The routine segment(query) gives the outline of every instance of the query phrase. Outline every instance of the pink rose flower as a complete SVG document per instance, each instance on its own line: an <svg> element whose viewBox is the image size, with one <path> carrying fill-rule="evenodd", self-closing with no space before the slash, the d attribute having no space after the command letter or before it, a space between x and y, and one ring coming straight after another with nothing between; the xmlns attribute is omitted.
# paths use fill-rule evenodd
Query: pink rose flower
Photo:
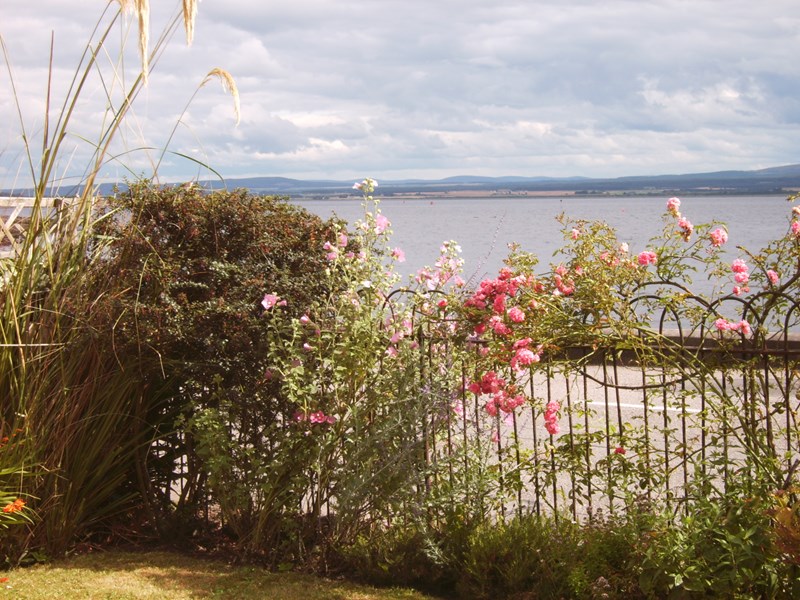
<svg viewBox="0 0 800 600"><path fill-rule="evenodd" d="M728 241L728 235L726 231L722 228L718 228L712 231L711 231L709 235L711 240L712 245L716 247L720 247Z"/></svg>
<svg viewBox="0 0 800 600"><path fill-rule="evenodd" d="M638 261L639 265L644 266L657 263L657 256L655 252L649 251L642 251L638 256Z"/></svg>
<svg viewBox="0 0 800 600"><path fill-rule="evenodd" d="M405 254L403 250L399 248L394 248L391 253L391 256L400 263L405 262L406 259Z"/></svg>
<svg viewBox="0 0 800 600"><path fill-rule="evenodd" d="M500 314L504 313L506 304L506 298L505 294L498 294L495 298L493 302L493 309L495 313Z"/></svg>
<svg viewBox="0 0 800 600"><path fill-rule="evenodd" d="M674 216L679 216L680 214L679 210L681 203L680 199L676 197L672 197L667 200L666 207L667 211Z"/></svg>
<svg viewBox="0 0 800 600"><path fill-rule="evenodd" d="M726 331L731 329L731 323L726 320L727 319L722 318L718 318L714 324L718 331Z"/></svg>
<svg viewBox="0 0 800 600"><path fill-rule="evenodd" d="M384 232L391 224L389 220L383 214L377 214L375 221L376 221L375 232L379 234Z"/></svg>
<svg viewBox="0 0 800 600"><path fill-rule="evenodd" d="M778 285L779 281L779 276L777 272L773 270L768 270L766 274L771 285L776 286Z"/></svg>
<svg viewBox="0 0 800 600"><path fill-rule="evenodd" d="M558 411L560 408L559 402L551 401L546 406L544 415L545 429L552 435L559 433L558 416Z"/></svg>
<svg viewBox="0 0 800 600"><path fill-rule="evenodd" d="M496 315L491 317L489 321L489 326L491 327L495 334L502 336L510 335L511 329L505 324L500 316Z"/></svg>
<svg viewBox="0 0 800 600"><path fill-rule="evenodd" d="M484 408L489 415L493 417L497 416L498 412L497 406L494 400L495 399L491 399L485 404Z"/></svg>
<svg viewBox="0 0 800 600"><path fill-rule="evenodd" d="M731 324L731 330L735 331L739 331L743 335L748 336L752 334L752 329L749 323L745 320L741 320L741 321L737 323Z"/></svg>
<svg viewBox="0 0 800 600"><path fill-rule="evenodd" d="M528 366L532 364L540 361L540 356L529 349L525 348L521 348L516 351L510 362L511 367L516 370L522 367Z"/></svg>
<svg viewBox="0 0 800 600"><path fill-rule="evenodd" d="M745 262L741 259L735 259L731 265L731 270L735 273L748 273L749 269Z"/></svg>
<svg viewBox="0 0 800 600"><path fill-rule="evenodd" d="M739 287L741 286L735 285L732 291L735 296L739 296L743 293L748 293L751 291L750 290L749 286Z"/></svg>
<svg viewBox="0 0 800 600"><path fill-rule="evenodd" d="M515 306L509 309L507 313L510 320L515 323L522 323L525 319L525 314L520 308Z"/></svg>
<svg viewBox="0 0 800 600"><path fill-rule="evenodd" d="M276 294L264 294L264 298L262 299L261 303L265 310L268 310L277 305L279 305L280 299Z"/></svg>
<svg viewBox="0 0 800 600"><path fill-rule="evenodd" d="M693 225L687 218L681 217L678 222L678 225L681 230L681 235L684 241L689 241L693 232Z"/></svg>
<svg viewBox="0 0 800 600"><path fill-rule="evenodd" d="M514 350L516 350L520 348L525 348L531 344L532 340L530 337L526 337L516 341L512 346Z"/></svg>

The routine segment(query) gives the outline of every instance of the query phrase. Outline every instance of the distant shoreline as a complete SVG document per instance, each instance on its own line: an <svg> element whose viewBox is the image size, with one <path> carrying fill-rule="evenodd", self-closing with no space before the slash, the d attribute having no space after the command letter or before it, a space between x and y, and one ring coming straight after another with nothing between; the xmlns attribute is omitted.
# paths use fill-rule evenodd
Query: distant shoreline
<svg viewBox="0 0 800 600"><path fill-rule="evenodd" d="M566 197L599 198L644 197L679 196L689 197L704 196L787 196L800 192L800 188L777 190L765 192L755 192L748 190L740 190L712 188L687 190L672 189L656 190L612 190L594 191L572 190L508 190L504 189L490 190L455 190L400 192L384 191L379 188L375 193L375 197L382 199L417 200L427 200L457 198L543 198ZM305 200L344 200L348 198L361 201L361 194L349 192L338 194L292 194L290 197Z"/></svg>

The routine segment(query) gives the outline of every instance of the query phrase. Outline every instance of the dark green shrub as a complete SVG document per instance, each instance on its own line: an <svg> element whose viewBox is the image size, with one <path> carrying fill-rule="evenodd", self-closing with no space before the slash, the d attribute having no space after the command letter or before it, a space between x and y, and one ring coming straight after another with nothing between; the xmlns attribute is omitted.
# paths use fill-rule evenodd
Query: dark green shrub
<svg viewBox="0 0 800 600"><path fill-rule="evenodd" d="M566 518L537 517L533 515L518 517L504 523L481 525L471 534L460 571L458 590L462 597L477 598L585 598L630 599L643 597L636 580L637 566L633 560L642 532L648 521L642 514L632 514L606 519L597 514L588 524L579 525Z"/></svg>
<svg viewBox="0 0 800 600"><path fill-rule="evenodd" d="M777 547L774 525L770 515L775 499L768 492L733 483L723 496L701 495L694 499L690 511L674 524L666 520L650 534L642 549L640 582L643 590L653 597L688 598L710 596L732 598L796 598L800 592L800 574L797 567Z"/></svg>
<svg viewBox="0 0 800 600"><path fill-rule="evenodd" d="M338 552L342 567L351 577L376 585L408 586L434 593L447 593L452 591L458 576L455 557L449 554L447 546L453 546L451 538L458 537L458 530L446 530L440 534L429 530L421 524L411 524L404 526L399 525L385 529L380 529L361 536Z"/></svg>
<svg viewBox="0 0 800 600"><path fill-rule="evenodd" d="M478 527L471 535L463 563L458 589L462 597L479 598L507 598L517 594L534 593L533 597L550 598L566 597L569 593L569 579L570 571L578 556L580 539L578 526L563 520L557 522L548 518L526 516L503 523L487 523Z"/></svg>
<svg viewBox="0 0 800 600"><path fill-rule="evenodd" d="M255 196L241 190L207 193L198 186L159 187L139 182L110 200L111 215L99 231L99 236L113 239L95 271L97 286L114 286L94 307L95 326L108 350L124 368L137 371L142 391L149 398L141 421L155 429L161 439L147 457L148 473L138 473L151 501L150 512L164 528L163 517L173 514L190 520L183 526L192 528L191 516L206 499L207 470L191 432L179 425L190 423L197 410L209 409L219 412L228 442L251 450L253 461L262 460L263 431L283 421L291 409L284 401L277 383L266 376L262 364L270 343L260 301L265 293L277 293L289 303L284 311L297 311L297 315L318 296L325 295L328 280L321 275L327 267L321 248L333 225L277 197ZM180 494L174 494L179 475L174 472L179 461L184 461ZM241 470L248 471L247 458L239 455ZM174 527L161 533L176 534Z"/></svg>
<svg viewBox="0 0 800 600"><path fill-rule="evenodd" d="M569 579L571 597L580 598L631 599L644 597L638 585L638 573L637 552L641 540L652 525L654 517L644 509L632 505L626 513L619 515L605 516L599 513L594 515L593 519L581 526L579 534L579 552L571 565Z"/></svg>

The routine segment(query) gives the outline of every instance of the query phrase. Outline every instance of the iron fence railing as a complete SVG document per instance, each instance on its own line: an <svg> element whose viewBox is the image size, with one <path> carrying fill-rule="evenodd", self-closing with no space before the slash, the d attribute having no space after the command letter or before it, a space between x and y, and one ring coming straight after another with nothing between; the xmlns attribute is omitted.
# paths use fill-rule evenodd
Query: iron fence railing
<svg viewBox="0 0 800 600"><path fill-rule="evenodd" d="M698 493L725 492L732 476L747 477L749 473L771 476L779 488L781 477L789 477L800 457L799 400L800 335L795 332L799 301L784 296L779 307L783 329L764 330L764 323L776 323L775 314L767 314L760 308L777 309L775 298L759 298L751 302L729 299L754 325L750 335L723 333L705 325L689 331L673 325L665 314L648 334L651 343L660 345L659 361L641 361L625 344L565 349L561 359L536 365L518 384L525 384L530 405L507 415L490 416L484 409L484 398L466 391L461 396L462 409L438 434L438 464L448 465L447 472L437 474L452 479L448 489L481 494L481 498L460 497L459 502L477 503L498 514L533 512L569 513L573 519L586 519L599 510L613 513L630 507L630 502L645 502L676 510L688 510L691 498ZM560 433L551 436L545 429L542 416L545 405L558 401ZM727 305L719 302L708 306L708 323ZM482 487L471 485L467 478L480 478L482 473L490 473ZM472 377L465 363L461 377L464 390ZM430 422L425 431L438 431ZM460 474L452 465L461 462Z"/></svg>

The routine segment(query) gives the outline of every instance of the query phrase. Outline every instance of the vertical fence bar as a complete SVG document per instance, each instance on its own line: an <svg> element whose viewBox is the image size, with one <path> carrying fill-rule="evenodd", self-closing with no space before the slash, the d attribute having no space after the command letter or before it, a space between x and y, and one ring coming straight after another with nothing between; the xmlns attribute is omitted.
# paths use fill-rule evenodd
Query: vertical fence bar
<svg viewBox="0 0 800 600"><path fill-rule="evenodd" d="M500 432L501 422L500 411L498 411L494 418L494 426L493 437L496 433L496 445L498 465L498 473L500 497L501 520L505 521L505 478L503 466L503 451L501 431Z"/></svg>
<svg viewBox="0 0 800 600"><path fill-rule="evenodd" d="M592 453L590 433L589 411L588 406L589 399L588 388L588 374L584 371L583 378L584 423L585 446L584 450L586 467L586 471L587 489L586 496L588 504L588 513L590 521L593 517L593 500L592 471ZM603 359L605 362L605 355Z"/></svg>
<svg viewBox="0 0 800 600"><path fill-rule="evenodd" d="M764 407L766 419L766 425L767 441L770 449L777 457L776 448L774 442L774 436L770 400L770 375L769 358L765 350L762 355L763 373L763 383Z"/></svg>
<svg viewBox="0 0 800 600"><path fill-rule="evenodd" d="M700 470L702 478L705 479L707 475L706 465L707 457L707 441L708 429L707 406L707 401L706 378L701 378L699 384L700 399L701 441L701 455ZM701 363L705 363L706 352L700 349L699 358Z"/></svg>
<svg viewBox="0 0 800 600"><path fill-rule="evenodd" d="M661 365L661 372L662 404L662 418L663 430L664 452L665 498L666 509L669 510L671 505L670 490L670 464L669 417L668 410L669 406L667 389L666 385L667 377L664 365Z"/></svg>
<svg viewBox="0 0 800 600"><path fill-rule="evenodd" d="M574 427L572 409L572 402L571 389L569 377L565 377L567 410L569 427L568 437L569 437L570 460L571 504L572 518L577 520L577 479L574 459L575 453Z"/></svg>
<svg viewBox="0 0 800 600"><path fill-rule="evenodd" d="M522 496L522 464L520 450L520 446L518 426L516 415L516 412L511 412L513 428L516 470L519 483L516 485L517 489L517 509L518 517L522 518L522 507L523 503Z"/></svg>
<svg viewBox="0 0 800 600"><path fill-rule="evenodd" d="M602 365L603 375L604 407L605 415L604 413L606 458L607 493L610 513L614 515L614 492L612 480L612 464L609 458L611 455L611 430L609 392L608 379L607 364L604 356Z"/></svg>
<svg viewBox="0 0 800 600"><path fill-rule="evenodd" d="M647 383L646 364L641 364L642 384L642 396L643 412L644 434L645 468L648 474L652 472L651 449L650 431L649 412L649 400ZM652 487L649 480L645 490L648 501L652 499Z"/></svg>
<svg viewBox="0 0 800 600"><path fill-rule="evenodd" d="M793 453L791 436L792 426L791 387L792 381L790 364L789 341L789 328L785 321L783 333L783 347L784 353L783 360L784 382L784 394L783 392L784 405L783 409L786 416L786 422L787 470L790 469L793 462Z"/></svg>
<svg viewBox="0 0 800 600"><path fill-rule="evenodd" d="M722 424L723 452L723 484L724 490L727 494L729 487L729 442L728 403L726 368L722 367L722 383L721 387L722 395L721 401Z"/></svg>
<svg viewBox="0 0 800 600"><path fill-rule="evenodd" d="M687 419L687 393L686 380L682 378L680 385L681 409L681 436L682 446L680 455L681 457L681 467L683 474L683 487L681 497L684 511L688 512L689 507L687 503L689 486L688 444ZM685 349L685 344L681 344L681 348L679 352L680 361L684 363Z"/></svg>
<svg viewBox="0 0 800 600"><path fill-rule="evenodd" d="M541 505L540 498L541 492L539 482L539 449L537 429L537 419L535 403L531 403L531 423L533 452L532 456L533 464L533 479L535 499L535 509L537 517L541 516ZM534 373L532 368L529 368L529 380L530 398L535 399Z"/></svg>
<svg viewBox="0 0 800 600"><path fill-rule="evenodd" d="M558 518L557 483L555 475L556 471L555 454L553 447L553 436L551 433L549 437L550 445L550 456L552 479L553 507L556 522L558 522ZM551 367L548 363L547 372L547 401L548 403L552 401L552 387L551 389L552 371Z"/></svg>
<svg viewBox="0 0 800 600"><path fill-rule="evenodd" d="M469 467L469 440L468 433L469 423L468 416L469 408L467 402L468 398L467 391L467 382L466 363L462 362L461 370L462 372L462 387L461 391L462 405L462 414L461 414L463 430L463 455L464 471L463 478L465 482L465 486L468 494L471 487L471 479ZM455 492L451 490L451 497Z"/></svg>
<svg viewBox="0 0 800 600"><path fill-rule="evenodd" d="M617 358L615 352L612 356L612 365L614 377L614 381L616 385L615 390L615 395L619 436L619 442L621 447L625 448L626 444L624 433L624 428L622 412L619 382L620 382Z"/></svg>

